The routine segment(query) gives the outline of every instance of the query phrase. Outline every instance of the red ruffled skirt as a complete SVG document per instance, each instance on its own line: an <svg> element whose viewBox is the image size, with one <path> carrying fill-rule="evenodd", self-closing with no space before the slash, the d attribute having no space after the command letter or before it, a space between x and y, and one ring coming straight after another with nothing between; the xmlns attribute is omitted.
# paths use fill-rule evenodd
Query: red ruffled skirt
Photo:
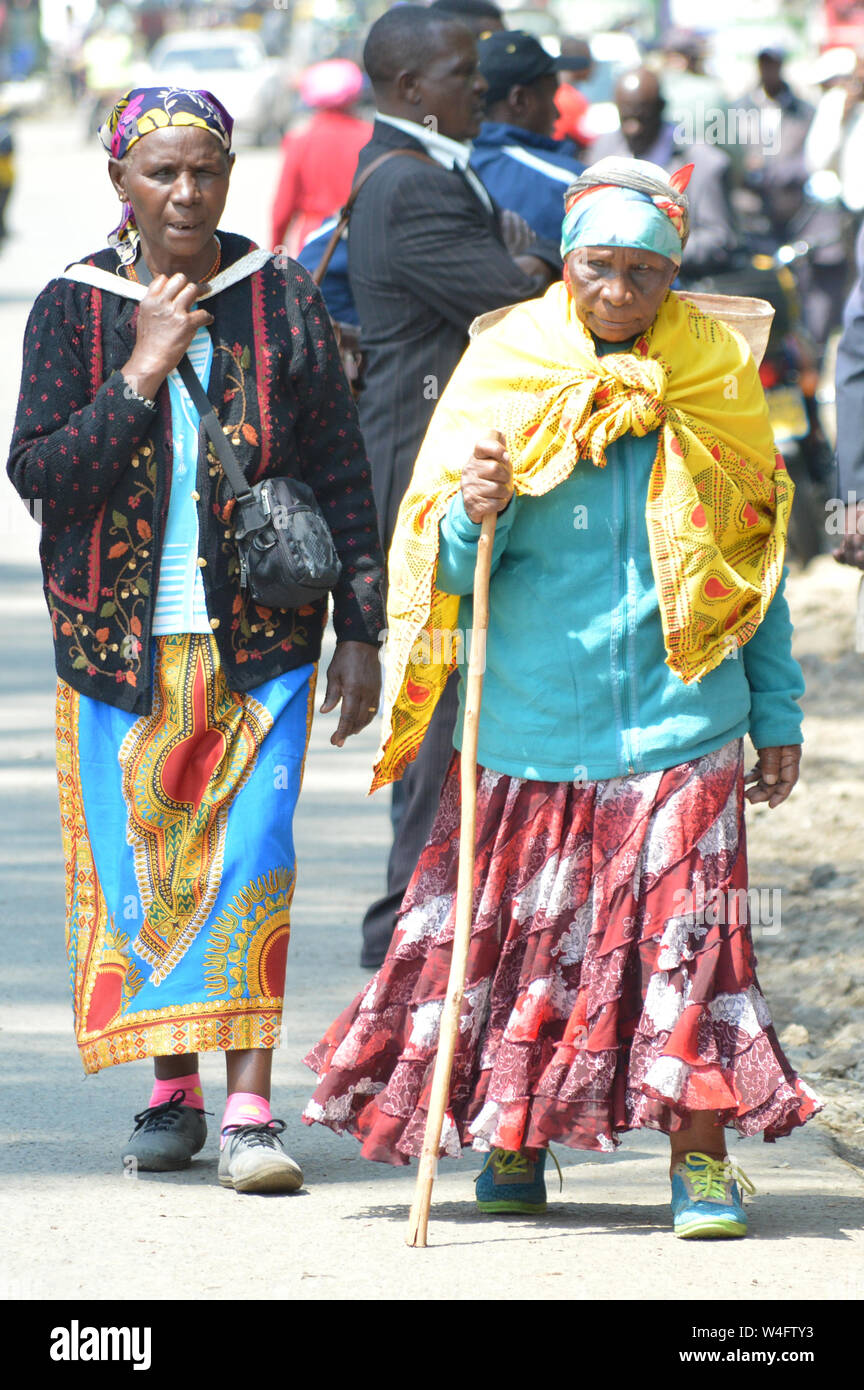
<svg viewBox="0 0 864 1390"><path fill-rule="evenodd" d="M757 981L748 911L741 740L701 758L660 772L581 784L526 781L479 768L472 938L441 1153L456 1155L467 1144L479 1150L537 1148L556 1142L583 1149L612 1150L620 1132L642 1127L674 1132L696 1111L713 1110L740 1133L774 1140L803 1123L822 1106L783 1055ZM320 1077L303 1118L358 1137L365 1157L401 1165L421 1151L454 931L460 812L459 762L454 757L433 828L405 897L391 948L381 969L304 1060Z"/></svg>

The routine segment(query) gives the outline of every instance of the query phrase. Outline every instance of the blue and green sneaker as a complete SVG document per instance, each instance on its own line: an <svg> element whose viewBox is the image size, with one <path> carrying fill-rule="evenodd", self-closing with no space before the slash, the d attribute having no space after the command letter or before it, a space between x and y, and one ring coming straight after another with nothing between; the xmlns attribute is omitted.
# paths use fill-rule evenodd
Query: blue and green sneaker
<svg viewBox="0 0 864 1390"><path fill-rule="evenodd" d="M674 1235L686 1239L707 1239L739 1238L747 1235L747 1219L738 1185L751 1195L756 1189L747 1177L729 1158L717 1159L703 1153L690 1152L673 1169L671 1203L674 1221Z"/></svg>
<svg viewBox="0 0 864 1390"><path fill-rule="evenodd" d="M486 1213L511 1213L536 1214L545 1212L547 1207L544 1174L546 1151L540 1149L532 1160L525 1151L511 1151L498 1148L491 1151L475 1180L477 1205L479 1210Z"/></svg>

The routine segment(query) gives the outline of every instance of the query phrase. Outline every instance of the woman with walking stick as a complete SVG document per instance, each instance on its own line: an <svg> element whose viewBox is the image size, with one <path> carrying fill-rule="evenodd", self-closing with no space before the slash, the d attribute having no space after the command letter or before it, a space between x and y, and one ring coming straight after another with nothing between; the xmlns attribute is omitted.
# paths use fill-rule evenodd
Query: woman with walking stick
<svg viewBox="0 0 864 1390"><path fill-rule="evenodd" d="M801 673L793 658L781 567L791 493L747 341L724 323L670 292L687 236L686 170L672 176L644 161L608 158L581 175L568 191L562 238L565 276L540 299L511 309L474 339L438 405L403 506L390 561L388 693L376 785L392 779L413 755L448 670L455 660L444 638L470 630L474 562L482 520L497 513L479 741L472 934L440 1152L455 1155L467 1144L487 1155L475 1187L484 1213L545 1210L544 1159L550 1142L611 1153L624 1131L646 1127L669 1134L674 1233L681 1237L741 1237L748 1227L740 1188L750 1183L727 1158L724 1129L775 1140L820 1108L781 1051L757 980L747 902L744 801L781 805L798 779ZM420 1152L453 938L460 801L455 763L383 967L307 1058L320 1080L304 1117L357 1135L368 1158L402 1164ZM758 757L746 777L743 738L749 734Z"/></svg>

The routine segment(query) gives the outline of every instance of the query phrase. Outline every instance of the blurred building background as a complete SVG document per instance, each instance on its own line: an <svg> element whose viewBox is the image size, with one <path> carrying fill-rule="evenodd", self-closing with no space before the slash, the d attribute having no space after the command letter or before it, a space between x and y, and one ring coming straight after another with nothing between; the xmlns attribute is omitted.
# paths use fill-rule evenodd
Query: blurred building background
<svg viewBox="0 0 864 1390"><path fill-rule="evenodd" d="M274 72L281 88L270 129L255 131L256 138L273 141L303 114L296 99L299 74L312 63L336 56L359 60L368 25L389 6L381 0L180 0L24 0L0 0L0 112L13 113L86 93L102 96L111 77L117 90L150 72L179 71L158 63L180 50L189 70L213 71L212 38L228 31L246 36L234 57L224 52L215 70L245 74L248 84L272 89ZM784 48L792 77L807 82L807 65L826 48L864 45L864 3L843 0L728 0L714 12L701 0L542 0L529 4L501 2L508 28L526 28L555 52L563 35L586 35L595 40L598 60L592 80L591 102L609 102L614 81L623 64L630 65L630 51L621 39L631 39L642 55L658 52L670 33L684 31L704 42L704 71L721 79L731 95L743 89L752 74L753 55L768 44ZM178 50L177 38L197 35L200 42Z"/></svg>

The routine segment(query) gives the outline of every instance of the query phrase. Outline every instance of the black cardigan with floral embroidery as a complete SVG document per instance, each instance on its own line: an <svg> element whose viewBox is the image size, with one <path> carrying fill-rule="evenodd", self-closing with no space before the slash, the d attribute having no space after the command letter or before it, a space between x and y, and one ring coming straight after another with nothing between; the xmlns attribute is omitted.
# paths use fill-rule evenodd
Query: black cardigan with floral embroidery
<svg viewBox="0 0 864 1390"><path fill-rule="evenodd" d="M120 372L133 349L138 303L60 277L50 282L34 304L26 330L21 388L8 469L13 484L42 523L40 551L59 676L81 693L137 713L149 713L152 701L152 617L171 482L172 452L171 409L167 381L158 392L155 409L131 395ZM319 292L301 265L270 260L261 270L208 300L214 349L208 392L249 481L282 474L302 478L312 487L333 534L343 573L333 594L336 640L377 644L383 624L380 585L382 563L367 457L330 322ZM233 495L201 430L197 480L200 559L208 614L230 689L244 691L318 657L327 616L325 602L295 610L261 608L241 586L231 520ZM249 239L220 232L223 269L254 248ZM114 272L119 268L115 251L107 249L86 258L89 263Z"/></svg>

